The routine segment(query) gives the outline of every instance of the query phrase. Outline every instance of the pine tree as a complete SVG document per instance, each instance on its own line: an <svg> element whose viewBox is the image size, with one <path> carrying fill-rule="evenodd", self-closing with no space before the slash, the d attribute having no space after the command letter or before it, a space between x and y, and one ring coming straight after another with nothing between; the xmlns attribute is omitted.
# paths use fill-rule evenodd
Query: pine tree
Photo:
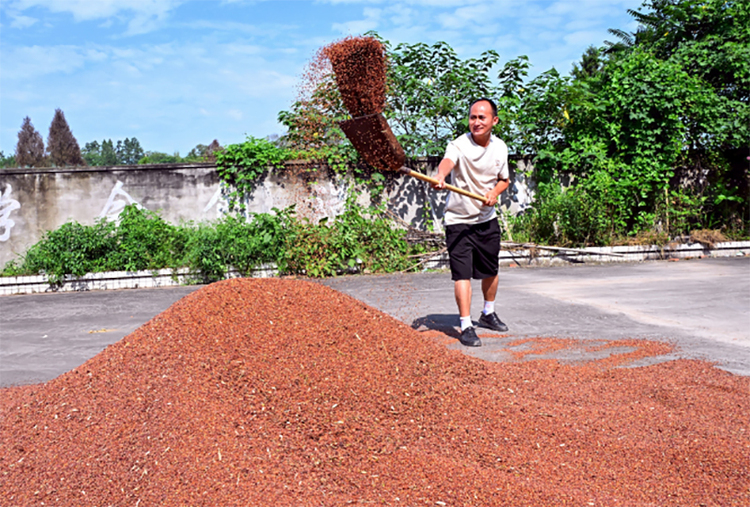
<svg viewBox="0 0 750 507"><path fill-rule="evenodd" d="M136 137L131 138L133 139L125 138L124 143L118 140L116 150L118 161L119 164L130 165L136 165L140 159L144 157L145 153Z"/></svg>
<svg viewBox="0 0 750 507"><path fill-rule="evenodd" d="M44 143L41 135L33 126L28 116L23 119L22 127L18 134L18 142L16 148L16 164L20 167L39 167L44 165Z"/></svg>
<svg viewBox="0 0 750 507"><path fill-rule="evenodd" d="M96 140L92 142L87 142L81 152L85 162L90 166L101 166L101 147Z"/></svg>
<svg viewBox="0 0 750 507"><path fill-rule="evenodd" d="M101 165L106 166L111 166L118 165L118 159L117 154L115 150L113 141L110 139L108 140L103 140L101 147Z"/></svg>
<svg viewBox="0 0 750 507"><path fill-rule="evenodd" d="M601 50L591 44L584 52L580 63L574 63L571 71L571 75L578 80L583 80L595 76L600 72L603 65Z"/></svg>
<svg viewBox="0 0 750 507"><path fill-rule="evenodd" d="M80 166L85 165L79 145L72 133L61 109L56 109L54 117L50 126L47 144L47 153L49 154L50 162L53 166L61 167L66 165L75 166Z"/></svg>

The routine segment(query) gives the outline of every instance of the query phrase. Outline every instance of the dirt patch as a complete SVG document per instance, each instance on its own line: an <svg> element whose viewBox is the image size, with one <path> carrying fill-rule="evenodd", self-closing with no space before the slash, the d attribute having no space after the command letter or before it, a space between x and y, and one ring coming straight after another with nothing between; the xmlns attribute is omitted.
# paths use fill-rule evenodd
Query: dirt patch
<svg viewBox="0 0 750 507"><path fill-rule="evenodd" d="M705 248L713 249L716 243L719 243L727 241L726 237L718 230L703 229L699 230L695 230L690 232L690 241L702 244Z"/></svg>
<svg viewBox="0 0 750 507"><path fill-rule="evenodd" d="M199 289L78 368L45 384L0 390L0 493L3 505L281 505L310 506L358 504L401 505L747 505L750 501L750 439L747 426L750 380L723 372L704 362L681 360L628 370L605 364L571 366L548 360L495 364L470 358L360 302L321 285L294 280L233 279Z"/></svg>

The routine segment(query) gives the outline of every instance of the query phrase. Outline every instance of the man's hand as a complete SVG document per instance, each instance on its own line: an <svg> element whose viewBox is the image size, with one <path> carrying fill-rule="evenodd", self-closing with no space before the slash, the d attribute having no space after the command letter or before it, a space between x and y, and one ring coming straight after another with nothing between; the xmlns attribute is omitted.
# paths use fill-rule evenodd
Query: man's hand
<svg viewBox="0 0 750 507"><path fill-rule="evenodd" d="M509 179L500 179L495 187L490 191L484 194L485 199L487 200L485 204L487 206L495 206L498 202L498 197L508 188L510 183Z"/></svg>
<svg viewBox="0 0 750 507"><path fill-rule="evenodd" d="M491 207L495 206L498 202L498 195L493 192L495 191L489 191L491 192L487 192L484 196L486 200L485 202L485 206Z"/></svg>
<svg viewBox="0 0 750 507"><path fill-rule="evenodd" d="M451 159L444 158L439 164L437 173L435 177L437 182L432 184L432 188L438 190L444 190L446 186L445 180L448 174L452 171L456 164Z"/></svg>

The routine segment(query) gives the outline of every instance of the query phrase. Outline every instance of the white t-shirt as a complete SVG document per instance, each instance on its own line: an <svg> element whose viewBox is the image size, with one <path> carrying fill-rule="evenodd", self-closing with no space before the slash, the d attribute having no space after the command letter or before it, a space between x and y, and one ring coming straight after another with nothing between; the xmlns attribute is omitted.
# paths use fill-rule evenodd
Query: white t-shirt
<svg viewBox="0 0 750 507"><path fill-rule="evenodd" d="M483 196L497 185L499 180L509 178L507 145L493 134L487 147L483 147L475 143L471 134L467 133L448 144L444 157L453 161L455 165L451 173L453 185ZM481 201L450 191L446 203L444 220L446 225L465 223L474 224L486 222L496 217L495 207L485 206Z"/></svg>

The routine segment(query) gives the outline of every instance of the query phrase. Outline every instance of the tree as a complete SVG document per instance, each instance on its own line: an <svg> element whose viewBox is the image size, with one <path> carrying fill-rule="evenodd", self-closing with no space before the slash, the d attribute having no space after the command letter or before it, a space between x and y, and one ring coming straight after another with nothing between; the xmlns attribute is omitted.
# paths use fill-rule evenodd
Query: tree
<svg viewBox="0 0 750 507"><path fill-rule="evenodd" d="M392 49L388 41L381 40L388 54L388 92L385 114L404 149L409 156L441 155L448 141L466 131L469 105L473 99L494 96L496 91L490 76L490 71L500 57L494 50L485 51L478 58L460 59L448 43L440 42L430 46L423 43L401 44ZM348 145L338 123L350 117L343 104L331 70L317 55L306 74L308 81L301 87L305 94L293 104L291 110L279 112L279 121L288 128L280 145L299 150L330 150Z"/></svg>
<svg viewBox="0 0 750 507"><path fill-rule="evenodd" d="M602 58L602 50L592 45L585 50L580 63L574 63L570 74L576 79L585 79L594 76L601 71L604 62Z"/></svg>
<svg viewBox="0 0 750 507"><path fill-rule="evenodd" d="M97 140L92 142L87 142L84 147L81 151L84 161L90 166L98 166L103 165L101 162L101 147Z"/></svg>
<svg viewBox="0 0 750 507"><path fill-rule="evenodd" d="M209 145L206 151L206 160L210 162L215 162L217 153L223 150L223 147L219 144L218 140L214 139Z"/></svg>
<svg viewBox="0 0 750 507"><path fill-rule="evenodd" d="M44 143L41 135L33 126L28 116L24 118L21 129L18 134L18 142L16 146L15 162L20 167L39 167L43 165L44 161Z"/></svg>
<svg viewBox="0 0 750 507"><path fill-rule="evenodd" d="M62 110L56 109L54 117L50 126L47 143L47 151L51 164L56 167L85 165L79 145L72 133Z"/></svg>
<svg viewBox="0 0 750 507"><path fill-rule="evenodd" d="M13 167L17 167L16 158L13 154L6 156L4 152L0 150L0 167L5 168Z"/></svg>
<svg viewBox="0 0 750 507"><path fill-rule="evenodd" d="M117 154L115 150L114 144L112 140L108 139L103 141L101 147L101 158L100 165L105 166L113 166L119 163Z"/></svg>
<svg viewBox="0 0 750 507"><path fill-rule="evenodd" d="M537 209L555 201L560 209L583 209L611 231L609 236L631 234L644 230L685 233L692 227L714 227L719 224L738 230L748 215L748 179L746 167L736 163L750 136L750 68L747 64L750 53L750 7L747 3L722 0L648 0L643 4L650 12L629 11L640 25L635 33L611 30L621 41L604 50L604 58L596 62L591 48L584 54L580 68L575 66L571 82L544 88L523 98L518 108L520 118L532 111L537 128L554 118L555 106L536 110L534 105L558 103L564 119L557 118L560 128L538 138L536 166L539 188ZM557 180L573 175L575 180L567 196L561 194ZM549 223L562 230L565 218L553 214ZM584 62L597 63L597 72L586 72Z"/></svg>
<svg viewBox="0 0 750 507"><path fill-rule="evenodd" d="M429 46L423 43L411 44L401 43L391 50L387 42L385 42L389 57L389 94L386 115L393 123L393 128L408 155L442 155L448 142L468 129L468 113L470 101L482 97L493 97L496 91L491 82L490 71L499 59L498 53L492 50L485 51L478 58L460 59L452 48L445 42L439 42Z"/></svg>
<svg viewBox="0 0 750 507"><path fill-rule="evenodd" d="M209 145L198 144L188 153L184 159L186 161L213 162L216 160L214 153L222 149L217 140L213 140Z"/></svg>
<svg viewBox="0 0 750 507"><path fill-rule="evenodd" d="M87 143L82 151L83 158L90 166L136 165L143 158L145 154L138 140L135 137L131 139L117 140L116 146L111 139L102 141L101 145L96 141Z"/></svg>
<svg viewBox="0 0 750 507"><path fill-rule="evenodd" d="M184 162L184 160L177 151L172 155L163 152L153 151L146 151L144 156L138 161L138 165L155 164L171 164Z"/></svg>
<svg viewBox="0 0 750 507"><path fill-rule="evenodd" d="M115 150L117 155L118 164L127 165L136 165L145 154L145 153L136 137L131 138L126 138L122 142L118 140Z"/></svg>

